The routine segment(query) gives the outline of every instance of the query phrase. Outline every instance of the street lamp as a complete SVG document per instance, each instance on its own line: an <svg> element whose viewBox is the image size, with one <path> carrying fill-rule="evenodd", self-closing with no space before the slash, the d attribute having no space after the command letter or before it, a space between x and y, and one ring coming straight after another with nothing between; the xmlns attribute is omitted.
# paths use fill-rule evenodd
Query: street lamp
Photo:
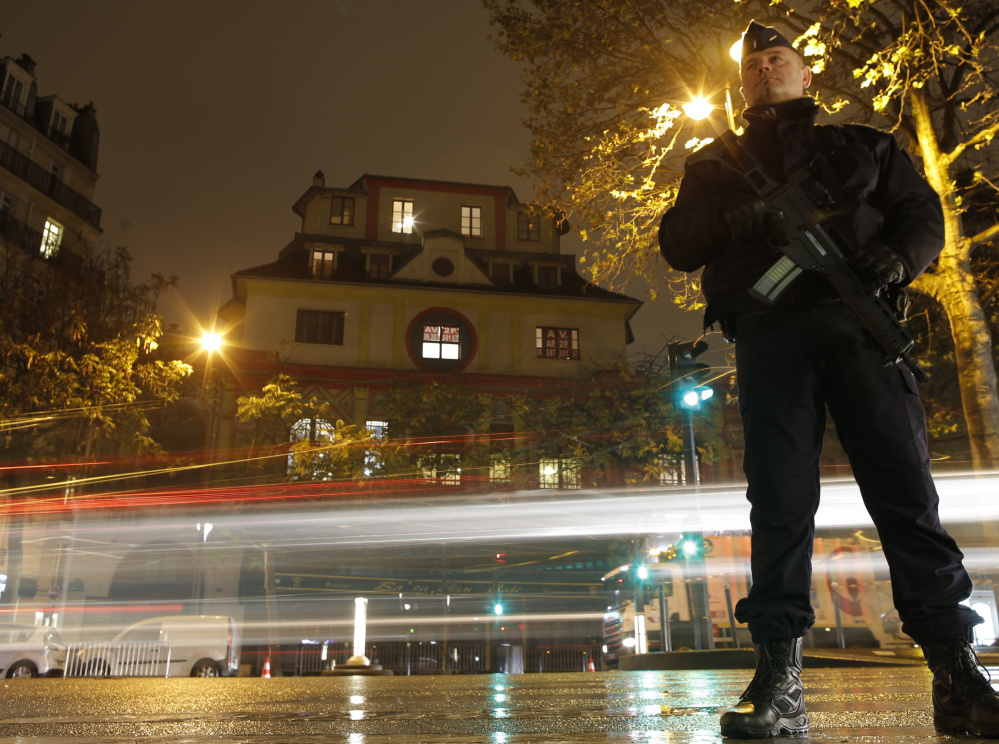
<svg viewBox="0 0 999 744"><path fill-rule="evenodd" d="M215 401L209 398L209 382L214 370L212 360L213 354L219 352L224 344L223 336L214 331L204 332L200 340L200 346L206 353L205 369L202 386L202 401L209 411L207 440L206 444L209 451L209 456L214 462L217 446L217 422Z"/></svg>

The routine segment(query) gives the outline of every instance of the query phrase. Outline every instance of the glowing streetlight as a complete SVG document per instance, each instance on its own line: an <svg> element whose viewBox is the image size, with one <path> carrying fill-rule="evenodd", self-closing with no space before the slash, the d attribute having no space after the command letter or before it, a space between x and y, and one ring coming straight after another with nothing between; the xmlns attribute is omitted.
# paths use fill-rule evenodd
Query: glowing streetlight
<svg viewBox="0 0 999 744"><path fill-rule="evenodd" d="M702 120L708 117L714 109L713 105L703 98L699 97L689 103L683 104L682 108L685 114L690 118L694 120Z"/></svg>
<svg viewBox="0 0 999 744"><path fill-rule="evenodd" d="M741 37L730 47L729 54L734 61L741 64L743 38Z"/></svg>
<svg viewBox="0 0 999 744"><path fill-rule="evenodd" d="M223 346L223 340L221 335L214 332L205 332L200 341L201 348L209 352L216 352Z"/></svg>

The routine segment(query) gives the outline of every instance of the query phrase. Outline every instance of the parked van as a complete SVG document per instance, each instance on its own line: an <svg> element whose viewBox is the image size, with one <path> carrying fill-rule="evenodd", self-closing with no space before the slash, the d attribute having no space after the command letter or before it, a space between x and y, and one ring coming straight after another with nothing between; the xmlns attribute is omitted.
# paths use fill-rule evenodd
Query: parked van
<svg viewBox="0 0 999 744"><path fill-rule="evenodd" d="M179 676L212 677L235 675L238 671L238 641L235 623L233 617L199 615L195 616L163 616L144 619L121 631L111 642L78 644L76 658L67 663L67 676Z"/></svg>

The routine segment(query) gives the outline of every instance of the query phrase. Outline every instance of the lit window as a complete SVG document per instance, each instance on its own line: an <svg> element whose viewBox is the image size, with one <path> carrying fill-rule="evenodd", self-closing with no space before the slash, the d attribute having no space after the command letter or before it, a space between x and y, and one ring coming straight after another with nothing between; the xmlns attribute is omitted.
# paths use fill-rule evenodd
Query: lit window
<svg viewBox="0 0 999 744"><path fill-rule="evenodd" d="M493 455L491 459L489 471L489 478L492 483L506 483L511 481L512 477L512 469L509 456L505 455Z"/></svg>
<svg viewBox="0 0 999 744"><path fill-rule="evenodd" d="M385 466L379 454L376 450L366 450L364 460L364 476L371 476L376 474ZM372 432L374 440L383 441L387 436L387 432L388 422L384 420L367 420L365 424L366 429Z"/></svg>
<svg viewBox="0 0 999 744"><path fill-rule="evenodd" d="M310 418L301 418L293 424L290 431L290 440L292 444L302 441L307 441L317 445L327 444L335 441L335 426L326 420ZM311 475L315 480L325 480L329 479L329 473L314 472L317 470L324 470L323 464L329 457L327 453L321 453L316 456ZM296 454L288 454L287 468L290 473L295 465ZM305 458L302 458L302 466L307 467Z"/></svg>
<svg viewBox="0 0 999 744"><path fill-rule="evenodd" d="M391 272L391 255L375 253L368 256L369 261L368 276L374 279L388 279Z"/></svg>
<svg viewBox="0 0 999 744"><path fill-rule="evenodd" d="M344 321L345 314L341 312L298 310L295 339L296 343L305 343L335 345L343 345Z"/></svg>
<svg viewBox="0 0 999 744"><path fill-rule="evenodd" d="M474 353L476 343L474 330L468 320L457 313L441 309L433 309L416 316L410 323L407 332L407 349L411 358L418 367L439 371L452 371L460 369L469 363Z"/></svg>
<svg viewBox="0 0 999 744"><path fill-rule="evenodd" d="M481 207L461 206L461 234L466 237L481 237Z"/></svg>
<svg viewBox="0 0 999 744"><path fill-rule="evenodd" d="M424 359L433 359L456 360L460 358L460 327L433 325L425 325L423 327L423 336L422 355Z"/></svg>
<svg viewBox="0 0 999 744"><path fill-rule="evenodd" d="M460 485L461 471L459 454L442 454L425 458L420 458L419 465L426 481L436 481L439 485L454 486Z"/></svg>
<svg viewBox="0 0 999 744"><path fill-rule="evenodd" d="M518 240L525 241L540 241L540 224L538 218L523 212L518 212Z"/></svg>
<svg viewBox="0 0 999 744"><path fill-rule="evenodd" d="M540 487L547 489L581 489L580 461L576 458L541 458L539 465L539 473Z"/></svg>
<svg viewBox="0 0 999 744"><path fill-rule="evenodd" d="M331 224L344 225L354 225L354 198L350 197L332 197L331 202L331 216L330 220Z"/></svg>
<svg viewBox="0 0 999 744"><path fill-rule="evenodd" d="M312 275L318 277L330 278L334 274L336 262L336 253L333 251L314 251L312 263Z"/></svg>
<svg viewBox="0 0 999 744"><path fill-rule="evenodd" d="M46 258L51 258L57 254L61 245L64 229L61 225L51 220L46 220L42 235L41 254Z"/></svg>
<svg viewBox="0 0 999 744"><path fill-rule="evenodd" d="M579 360L579 337L577 329L542 327L536 327L536 354L538 358L552 359Z"/></svg>
<svg viewBox="0 0 999 744"><path fill-rule="evenodd" d="M393 200L392 225L392 232L397 233L409 234L413 232L414 219L413 216L413 201L409 200Z"/></svg>

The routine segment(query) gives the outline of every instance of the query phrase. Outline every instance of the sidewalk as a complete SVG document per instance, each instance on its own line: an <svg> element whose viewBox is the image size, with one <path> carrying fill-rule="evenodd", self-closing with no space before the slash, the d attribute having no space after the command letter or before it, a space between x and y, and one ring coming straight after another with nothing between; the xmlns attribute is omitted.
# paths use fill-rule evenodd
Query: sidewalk
<svg viewBox="0 0 999 744"><path fill-rule="evenodd" d="M692 651L661 652L623 656L619 662L621 671L662 670L755 669L753 648ZM877 649L858 648L840 649L807 649L803 650L803 669L816 668L926 666L921 651L917 648ZM988 667L999 666L999 652L990 651L978 653L980 661Z"/></svg>

